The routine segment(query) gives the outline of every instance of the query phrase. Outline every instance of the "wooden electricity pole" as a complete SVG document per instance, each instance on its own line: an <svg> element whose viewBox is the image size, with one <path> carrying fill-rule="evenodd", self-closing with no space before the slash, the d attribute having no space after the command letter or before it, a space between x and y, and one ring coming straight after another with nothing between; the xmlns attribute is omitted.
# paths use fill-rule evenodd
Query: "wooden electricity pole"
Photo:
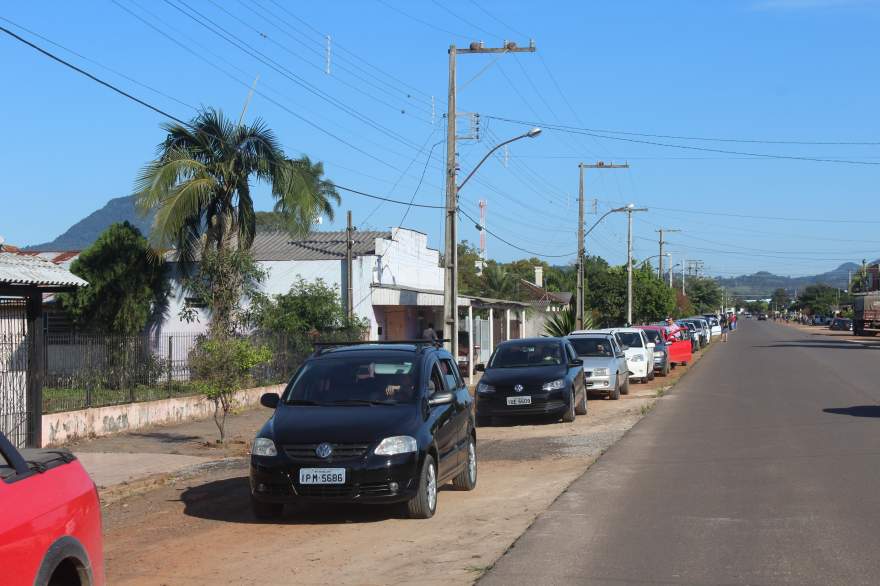
<svg viewBox="0 0 880 586"><path fill-rule="evenodd" d="M353 236L356 228L352 225L352 213L349 209L347 213L346 244L346 309L347 315L350 319L354 317L353 298L353 285L352 281L353 277Z"/></svg>
<svg viewBox="0 0 880 586"><path fill-rule="evenodd" d="M597 163L591 164L579 163L579 175L578 222L578 249L577 272L576 315L576 329L583 329L584 325L584 291L585 287L584 276L585 241L584 208L584 169L588 168L595 169L614 169L629 168L628 163L621 164L607 163L599 160Z"/></svg>
<svg viewBox="0 0 880 586"><path fill-rule="evenodd" d="M457 216L458 196L456 146L456 60L457 54L534 52L536 48L533 42L527 47L519 47L513 42L504 42L502 47L492 48L483 46L482 42L472 42L469 47L460 49L453 45L449 46L447 127L446 140L446 197L445 201L444 282L443 338L447 340L446 346L455 358L458 354L458 335L459 323L457 302L458 298Z"/></svg>
<svg viewBox="0 0 880 586"><path fill-rule="evenodd" d="M664 256L663 247L667 243L664 239L664 233L668 233L681 232L681 229L665 229L661 228L656 232L659 232L659 276L662 282L663 278L663 260Z"/></svg>

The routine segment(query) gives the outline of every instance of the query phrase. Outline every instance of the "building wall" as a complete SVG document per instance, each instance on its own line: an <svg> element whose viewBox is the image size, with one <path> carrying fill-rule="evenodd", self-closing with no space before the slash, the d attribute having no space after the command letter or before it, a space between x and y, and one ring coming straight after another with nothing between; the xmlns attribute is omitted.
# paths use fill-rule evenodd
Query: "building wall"
<svg viewBox="0 0 880 586"><path fill-rule="evenodd" d="M376 255L357 256L353 262L352 294L355 315L368 321L370 339L379 339L379 328L383 321L377 317L371 298L373 285L386 285L424 290L443 290L443 272L439 264L439 251L427 248L427 235L418 232L397 228L392 231L392 239L378 239L376 243ZM296 279L301 277L309 283L321 279L337 291L344 307L346 302L345 259L301 261L258 261L259 265L268 271L268 277L261 287L266 294L273 295L289 292ZM159 333L163 336L173 333L201 333L206 332L210 317L201 309L196 312L199 321L189 323L180 319L179 314L185 303L186 295L178 279L174 278L167 312ZM420 335L419 324L409 322L406 327L408 335Z"/></svg>

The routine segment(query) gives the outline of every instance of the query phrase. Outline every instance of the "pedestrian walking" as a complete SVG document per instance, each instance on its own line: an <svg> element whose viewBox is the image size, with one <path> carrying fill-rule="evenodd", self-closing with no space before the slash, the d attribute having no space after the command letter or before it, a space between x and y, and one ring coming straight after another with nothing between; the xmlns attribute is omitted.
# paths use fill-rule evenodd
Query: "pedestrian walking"
<svg viewBox="0 0 880 586"><path fill-rule="evenodd" d="M728 335L730 327L730 321L728 316L724 315L721 319L721 329L722 327L721 340L723 342L728 342Z"/></svg>

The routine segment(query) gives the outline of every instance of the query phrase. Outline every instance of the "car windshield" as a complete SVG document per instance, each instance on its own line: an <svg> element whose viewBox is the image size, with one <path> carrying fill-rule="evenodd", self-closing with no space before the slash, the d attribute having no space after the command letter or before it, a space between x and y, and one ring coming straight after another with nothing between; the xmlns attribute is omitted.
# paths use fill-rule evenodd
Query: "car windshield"
<svg viewBox="0 0 880 586"><path fill-rule="evenodd" d="M507 343L498 347L488 366L494 368L506 368L535 366L558 365L562 364L562 348L558 341L551 342L525 342Z"/></svg>
<svg viewBox="0 0 880 586"><path fill-rule="evenodd" d="M578 338L570 338L570 341L578 356L599 357L609 357L613 355L611 344L607 339L598 337L588 337Z"/></svg>
<svg viewBox="0 0 880 586"><path fill-rule="evenodd" d="M639 334L634 332L617 332L618 338L624 345L633 348L639 348L643 346L641 338Z"/></svg>
<svg viewBox="0 0 880 586"><path fill-rule="evenodd" d="M374 356L344 356L311 361L306 363L291 382L284 395L284 401L291 404L300 403L332 404L337 403L366 402L391 403L415 401L416 379L412 357L393 359L378 359Z"/></svg>
<svg viewBox="0 0 880 586"><path fill-rule="evenodd" d="M662 338L659 331L655 330L643 330L647 338L651 343L658 344L662 343Z"/></svg>

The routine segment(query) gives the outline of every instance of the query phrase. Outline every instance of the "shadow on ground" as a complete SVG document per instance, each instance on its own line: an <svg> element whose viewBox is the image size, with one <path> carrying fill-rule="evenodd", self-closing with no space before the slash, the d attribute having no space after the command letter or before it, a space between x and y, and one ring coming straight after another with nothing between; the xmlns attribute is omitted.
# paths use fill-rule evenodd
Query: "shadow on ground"
<svg viewBox="0 0 880 586"><path fill-rule="evenodd" d="M823 409L823 412L832 414L847 415L855 417L880 418L880 405L861 405L859 406L855 406L840 408L829 408Z"/></svg>
<svg viewBox="0 0 880 586"><path fill-rule="evenodd" d="M168 432L131 432L129 436L156 440L165 443L185 443L195 441L200 441L204 440L201 436Z"/></svg>
<svg viewBox="0 0 880 586"><path fill-rule="evenodd" d="M798 340L784 340L774 344L760 345L754 345L753 348L792 348L799 347L803 348L832 349L856 350L867 349L872 349L876 350L880 349L880 345L869 344L865 344L857 342L836 342L828 340L807 340L802 339Z"/></svg>
<svg viewBox="0 0 880 586"><path fill-rule="evenodd" d="M353 523L375 523L397 518L407 518L402 504L383 505L336 503L306 503L298 505L287 505L280 520L267 522L255 519L251 512L249 480L246 476L230 478L222 479L191 487L181 493L180 499L184 504L184 514L199 518L225 522L249 524L266 524L327 525ZM450 486L440 487L441 492L449 490Z"/></svg>

